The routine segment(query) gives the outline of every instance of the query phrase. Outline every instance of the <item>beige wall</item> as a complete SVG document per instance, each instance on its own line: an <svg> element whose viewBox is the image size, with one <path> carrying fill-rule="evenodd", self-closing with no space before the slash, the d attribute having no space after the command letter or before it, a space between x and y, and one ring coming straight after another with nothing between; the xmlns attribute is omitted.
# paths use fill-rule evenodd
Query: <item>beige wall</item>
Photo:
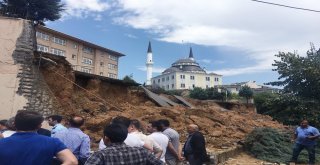
<svg viewBox="0 0 320 165"><path fill-rule="evenodd" d="M74 67L74 69L78 71L82 71L82 68L90 69L92 74L100 75L101 72L103 77L104 76L108 77L109 73L110 73L117 76L115 77L118 78L118 64L118 60L114 61L109 58L110 53L107 52L103 50L98 49L94 49L94 53L93 54L87 53L83 51L84 43L74 40L63 35L42 29L37 28L37 32L41 32L49 35L50 39L49 40L45 40L41 38L37 37L37 40L38 44L42 45L47 46L49 47L49 51L53 48L58 48L56 49L64 50L67 61L71 63ZM66 44L64 45L60 45L52 41L53 36L54 37L58 37L58 38L66 40ZM84 64L83 62L83 58L87 58L92 60L93 61L92 65ZM108 64L112 64L117 66L115 69L109 69ZM72 55L76 55L75 59L72 58ZM118 59L119 57L115 55L112 56L114 56ZM75 43L77 46L77 48L74 47ZM101 62L103 62L103 65L101 66Z"/></svg>
<svg viewBox="0 0 320 165"><path fill-rule="evenodd" d="M19 66L14 64L13 57L12 59L12 54L15 49L15 45L18 38L22 32L23 24L24 21L20 19L9 19L0 17L0 72L0 108L1 106L0 115L0 119L7 119L15 115L17 110L22 109L26 105L27 101L25 97L16 94L17 90L18 90L19 80L17 77Z"/></svg>

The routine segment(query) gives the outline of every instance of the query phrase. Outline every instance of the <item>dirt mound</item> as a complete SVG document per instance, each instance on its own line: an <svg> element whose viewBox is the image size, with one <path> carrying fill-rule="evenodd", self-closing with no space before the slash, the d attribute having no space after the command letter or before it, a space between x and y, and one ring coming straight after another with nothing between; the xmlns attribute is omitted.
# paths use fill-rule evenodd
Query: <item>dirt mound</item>
<svg viewBox="0 0 320 165"><path fill-rule="evenodd" d="M143 90L136 87L128 87L122 84L94 79L79 77L75 76L71 69L62 64L55 65L43 66L41 69L44 77L53 93L60 104L56 106L59 113L66 116L70 116L74 114L79 114L86 117L86 121L85 132L89 134L93 142L97 142L101 139L103 127L110 122L113 117L120 115L141 120L144 124L149 121L153 120L167 118L171 123L172 127L180 133L183 141L186 139L186 125L193 123L197 124L205 135L208 144L208 148L215 149L233 146L244 139L245 135L252 131L254 128L261 127L283 128L284 126L274 121L268 116L260 115L254 112L254 107L235 103L228 103L208 101L203 101L188 99L196 108L192 109L188 109L182 106L177 106L173 108L169 108L159 107L154 103L144 94ZM75 82L77 85L70 82L70 80Z"/></svg>

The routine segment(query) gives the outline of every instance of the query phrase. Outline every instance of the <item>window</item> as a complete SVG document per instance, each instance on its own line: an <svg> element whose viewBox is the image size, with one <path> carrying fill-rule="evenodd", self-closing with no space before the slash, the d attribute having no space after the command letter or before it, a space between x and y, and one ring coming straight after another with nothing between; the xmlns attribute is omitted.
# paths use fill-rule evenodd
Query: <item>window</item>
<svg viewBox="0 0 320 165"><path fill-rule="evenodd" d="M206 81L210 81L210 77L206 77Z"/></svg>
<svg viewBox="0 0 320 165"><path fill-rule="evenodd" d="M87 73L91 73L91 69L85 68L81 68L81 71Z"/></svg>
<svg viewBox="0 0 320 165"><path fill-rule="evenodd" d="M116 80L117 76L117 75L112 73L108 73L108 77L113 78L115 78Z"/></svg>
<svg viewBox="0 0 320 165"><path fill-rule="evenodd" d="M153 84L155 84L155 80L153 80Z"/></svg>
<svg viewBox="0 0 320 165"><path fill-rule="evenodd" d="M185 88L185 84L182 83L181 86L181 88Z"/></svg>
<svg viewBox="0 0 320 165"><path fill-rule="evenodd" d="M190 76L190 79L193 80L196 78L194 76Z"/></svg>
<svg viewBox="0 0 320 165"><path fill-rule="evenodd" d="M76 59L76 55L74 54L72 54L72 59L75 60Z"/></svg>
<svg viewBox="0 0 320 165"><path fill-rule="evenodd" d="M76 44L74 44L73 47L75 49L77 49L78 45Z"/></svg>
<svg viewBox="0 0 320 165"><path fill-rule="evenodd" d="M117 61L118 58L116 56L110 55L109 54L109 59L114 60L112 61Z"/></svg>
<svg viewBox="0 0 320 165"><path fill-rule="evenodd" d="M171 84L171 88L173 89L174 88L174 84Z"/></svg>
<svg viewBox="0 0 320 165"><path fill-rule="evenodd" d="M180 75L181 80L182 79L185 79L185 75Z"/></svg>
<svg viewBox="0 0 320 165"><path fill-rule="evenodd" d="M162 82L166 81L165 80L165 78L162 78Z"/></svg>
<svg viewBox="0 0 320 165"><path fill-rule="evenodd" d="M192 84L192 88L195 88L195 84Z"/></svg>
<svg viewBox="0 0 320 165"><path fill-rule="evenodd" d="M73 70L76 70L77 68L76 64L75 66L74 64L72 67Z"/></svg>
<svg viewBox="0 0 320 165"><path fill-rule="evenodd" d="M103 72L100 72L100 76L103 76Z"/></svg>
<svg viewBox="0 0 320 165"><path fill-rule="evenodd" d="M100 66L103 67L104 66L104 62L100 62Z"/></svg>
<svg viewBox="0 0 320 165"><path fill-rule="evenodd" d="M169 76L167 76L166 79L166 81L169 81Z"/></svg>
<svg viewBox="0 0 320 165"><path fill-rule="evenodd" d="M172 74L171 79L174 79L174 75L173 76Z"/></svg>
<svg viewBox="0 0 320 165"><path fill-rule="evenodd" d="M108 65L108 69L113 70L117 69L117 65L111 64L109 63Z"/></svg>
<svg viewBox="0 0 320 165"><path fill-rule="evenodd" d="M66 40L61 39L56 37L53 37L52 40L54 43L61 45L66 45Z"/></svg>
<svg viewBox="0 0 320 165"><path fill-rule="evenodd" d="M84 46L83 48L83 52L91 54L95 53L94 52L94 50L92 48Z"/></svg>
<svg viewBox="0 0 320 165"><path fill-rule="evenodd" d="M41 32L36 32L36 37L39 38L44 39L42 40L47 40L48 42L49 38L49 35Z"/></svg>
<svg viewBox="0 0 320 165"><path fill-rule="evenodd" d="M215 78L215 81L218 82L219 80L219 78Z"/></svg>
<svg viewBox="0 0 320 165"><path fill-rule="evenodd" d="M160 79L158 79L158 83L160 83Z"/></svg>
<svg viewBox="0 0 320 165"><path fill-rule="evenodd" d="M209 87L207 84L206 86L207 90Z"/></svg>
<svg viewBox="0 0 320 165"><path fill-rule="evenodd" d="M83 64L92 65L93 62L92 59L87 58L83 58L82 64L83 62Z"/></svg>
<svg viewBox="0 0 320 165"><path fill-rule="evenodd" d="M57 55L61 56L65 56L65 51L59 49L51 48L51 53Z"/></svg>
<svg viewBox="0 0 320 165"><path fill-rule="evenodd" d="M49 52L49 47L42 45L37 45L37 50L43 52Z"/></svg>
<svg viewBox="0 0 320 165"><path fill-rule="evenodd" d="M167 85L167 89L169 89L169 85Z"/></svg>

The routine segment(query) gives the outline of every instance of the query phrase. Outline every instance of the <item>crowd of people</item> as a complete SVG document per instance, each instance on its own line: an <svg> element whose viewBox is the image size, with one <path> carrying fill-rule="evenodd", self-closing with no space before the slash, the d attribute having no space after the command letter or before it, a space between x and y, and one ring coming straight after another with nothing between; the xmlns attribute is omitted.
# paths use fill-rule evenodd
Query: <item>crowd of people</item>
<svg viewBox="0 0 320 165"><path fill-rule="evenodd" d="M77 115L65 120L65 124L61 124L64 118L59 115L53 115L46 118L48 124L52 127L51 131L41 127L44 120L43 116L36 112L32 111L19 111L15 117L5 120L0 120L0 164L11 165L58 165L56 164L71 165L77 164L82 165L131 165L175 165L182 164L183 161L187 161L191 165L201 165L209 160L206 150L204 137L200 131L197 125L192 124L187 127L187 131L189 135L184 145L180 144L180 136L178 132L170 127L170 122L166 119L151 121L144 128L139 120L129 118L122 116L115 116L112 121L105 126L102 137L99 144L99 148L96 152L91 151L90 137L80 129L85 123L85 119Z"/></svg>

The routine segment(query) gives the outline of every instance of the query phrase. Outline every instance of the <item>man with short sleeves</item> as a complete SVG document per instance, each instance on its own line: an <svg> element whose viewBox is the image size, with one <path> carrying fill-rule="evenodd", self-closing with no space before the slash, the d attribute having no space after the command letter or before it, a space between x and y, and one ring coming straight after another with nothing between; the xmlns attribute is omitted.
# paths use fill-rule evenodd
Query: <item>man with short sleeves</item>
<svg viewBox="0 0 320 165"><path fill-rule="evenodd" d="M63 165L74 165L78 164L77 160L70 150L68 150L64 144L59 140L55 138L48 137L37 134L36 132L41 126L43 118L40 114L34 111L20 111L15 117L15 124L17 132L10 137L6 138L0 140L0 163L6 165L50 165L53 158L55 156L61 161Z"/></svg>
<svg viewBox="0 0 320 165"><path fill-rule="evenodd" d="M56 132L55 137L62 141L72 152L77 158L80 165L84 164L87 159L90 155L90 139L88 135L82 132L80 128L84 123L84 118L79 116L73 116L69 121L70 126L67 131Z"/></svg>
<svg viewBox="0 0 320 165"><path fill-rule="evenodd" d="M152 121L154 122L150 122L147 126L147 132L150 133L151 133L148 137L152 138L152 139L160 145L163 150L162 155L161 153L160 160L163 160L161 161L165 162L165 156L169 142L169 138L161 132L161 126L159 121Z"/></svg>
<svg viewBox="0 0 320 165"><path fill-rule="evenodd" d="M51 127L52 125L51 136L54 137L57 132L63 131L67 131L67 128L61 124L62 118L63 120L62 116L58 115L52 115L48 117L47 116L48 122L48 123Z"/></svg>
<svg viewBox="0 0 320 165"><path fill-rule="evenodd" d="M291 157L291 162L297 162L298 157L300 153L303 149L306 149L308 151L309 159L309 164L315 164L315 152L316 140L320 135L318 129L317 129L314 127L308 125L308 121L307 120L303 120L300 124L300 127L297 128L294 135L295 144L294 146L292 158Z"/></svg>

